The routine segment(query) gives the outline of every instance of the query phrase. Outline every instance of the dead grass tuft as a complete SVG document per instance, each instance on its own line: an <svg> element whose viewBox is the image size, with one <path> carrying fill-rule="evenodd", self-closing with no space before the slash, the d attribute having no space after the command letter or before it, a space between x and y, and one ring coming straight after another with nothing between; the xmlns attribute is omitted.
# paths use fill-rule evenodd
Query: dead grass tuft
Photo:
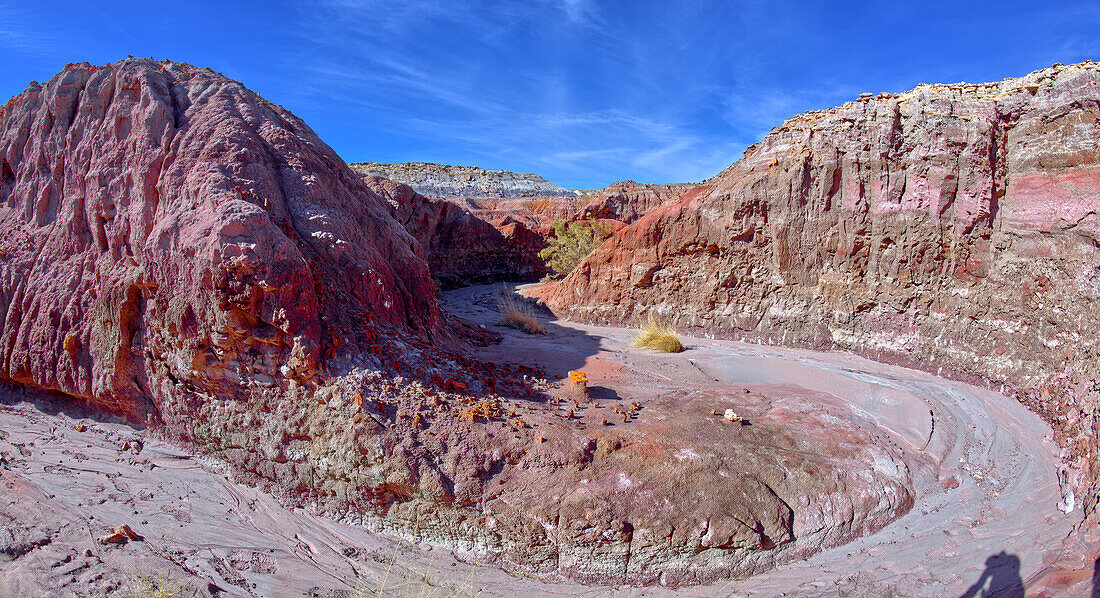
<svg viewBox="0 0 1100 598"><path fill-rule="evenodd" d="M526 332L530 334L547 334L546 330L541 324L530 306L517 300L514 295L501 293L500 310L503 324Z"/></svg>
<svg viewBox="0 0 1100 598"><path fill-rule="evenodd" d="M671 326L659 322L651 316L640 331L638 336L632 344L636 347L671 353L677 353L683 351L684 347L680 341L676 332Z"/></svg>
<svg viewBox="0 0 1100 598"><path fill-rule="evenodd" d="M127 598L189 598L195 595L194 591L189 591L186 585L159 574L150 574L146 572L135 572L129 586L123 589L121 595Z"/></svg>

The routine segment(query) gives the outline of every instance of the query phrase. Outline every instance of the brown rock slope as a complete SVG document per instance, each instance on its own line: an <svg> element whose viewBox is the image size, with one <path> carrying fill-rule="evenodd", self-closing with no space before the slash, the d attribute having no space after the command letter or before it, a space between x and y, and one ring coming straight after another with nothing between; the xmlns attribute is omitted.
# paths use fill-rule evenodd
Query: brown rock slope
<svg viewBox="0 0 1100 598"><path fill-rule="evenodd" d="M561 284L538 291L553 308L579 318L603 321L636 319L652 313L683 326L766 342L853 350L885 360L992 381L1053 423L1065 452L1064 491L1089 512L1095 505L1100 392L1100 215L1100 63L1045 68L1022 78L987 84L923 85L901 95L866 96L833 109L802 114L785 122L719 176L679 199L650 213L598 249Z"/></svg>
<svg viewBox="0 0 1100 598"><path fill-rule="evenodd" d="M546 274L546 266L537 254L545 245L541 237L522 223L502 220L487 221L456 203L419 194L411 186L378 176L364 175L365 184L388 202L393 216L418 240L425 251L431 274L445 287L455 287L469 284L499 281L535 281Z"/></svg>
<svg viewBox="0 0 1100 598"><path fill-rule="evenodd" d="M302 121L221 74L179 63L132 59L102 67L70 65L44 85L35 84L0 108L0 334L0 378L62 392L131 418L158 414L169 422L188 417L174 398L182 391L244 397L251 389L309 382L338 343L359 338L344 330L431 330L439 316L430 292L428 272L417 243L389 216L385 205Z"/></svg>
<svg viewBox="0 0 1100 598"><path fill-rule="evenodd" d="M645 184L632 181L620 181L598 191L585 202L578 211L578 217L616 220L630 225L639 219L646 213L664 204L675 200L695 185L686 183L674 184Z"/></svg>

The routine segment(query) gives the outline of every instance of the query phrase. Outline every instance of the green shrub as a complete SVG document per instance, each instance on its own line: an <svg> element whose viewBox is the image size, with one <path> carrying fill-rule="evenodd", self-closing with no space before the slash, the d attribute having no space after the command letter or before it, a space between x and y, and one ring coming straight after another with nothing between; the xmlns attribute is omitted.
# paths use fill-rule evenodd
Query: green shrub
<svg viewBox="0 0 1100 598"><path fill-rule="evenodd" d="M539 253L549 269L557 276L564 276L571 272L586 256L611 235L610 229L603 223L592 219L581 221L554 221L552 225L554 236L548 239L548 246Z"/></svg>

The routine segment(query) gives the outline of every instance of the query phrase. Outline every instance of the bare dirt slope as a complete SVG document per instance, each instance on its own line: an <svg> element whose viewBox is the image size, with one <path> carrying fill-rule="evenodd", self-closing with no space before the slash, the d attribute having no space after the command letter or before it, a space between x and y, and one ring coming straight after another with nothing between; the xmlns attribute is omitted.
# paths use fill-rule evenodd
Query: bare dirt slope
<svg viewBox="0 0 1100 598"><path fill-rule="evenodd" d="M64 596L109 593L134 582L135 573L177 579L201 595L252 596L344 596L357 586L369 596L381 595L580 596L885 596L958 596L979 580L1009 589L1017 582L1034 595L1082 596L1090 593L1092 569L1082 535L1062 544L1080 515L1058 511L1057 455L1048 426L1017 403L993 392L844 354L768 348L732 342L687 338L688 351L673 356L630 349L631 330L583 326L545 318L548 336L532 336L496 326L495 287L474 287L447 294L446 309L504 334L503 343L485 348L483 358L539 364L552 374L582 368L602 405L643 403L636 427L659 425L645 418L671 418L660 402L672 401L703 437L724 425L708 409L732 405L762 428L777 420L785 405L818 406L823 423L858 427L882 445L890 442L902 460L878 468L905 467L912 479L914 507L878 532L747 579L682 589L605 587L595 588L509 575L494 567L478 567L457 561L449 551L412 545L281 505L268 496L229 481L216 463L199 459L121 423L93 420L64 402L65 414L49 398L8 389L0 415L0 470L4 490L0 504L0 596ZM128 524L144 539L110 548L93 540L120 524ZM607 406L582 410L580 423L602 430ZM697 443L671 457L678 462L713 458ZM987 558L997 573L988 576ZM753 425L734 433L752 433Z"/></svg>

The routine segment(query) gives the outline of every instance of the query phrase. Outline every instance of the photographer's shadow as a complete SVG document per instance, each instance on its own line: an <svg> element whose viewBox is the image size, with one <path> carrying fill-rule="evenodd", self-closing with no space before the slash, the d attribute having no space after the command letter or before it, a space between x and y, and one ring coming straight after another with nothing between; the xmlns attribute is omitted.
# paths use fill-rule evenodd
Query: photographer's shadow
<svg viewBox="0 0 1100 598"><path fill-rule="evenodd" d="M980 577L960 598L1024 598L1025 590L1020 573L1020 558L1002 551L987 558L985 565L985 569Z"/></svg>

